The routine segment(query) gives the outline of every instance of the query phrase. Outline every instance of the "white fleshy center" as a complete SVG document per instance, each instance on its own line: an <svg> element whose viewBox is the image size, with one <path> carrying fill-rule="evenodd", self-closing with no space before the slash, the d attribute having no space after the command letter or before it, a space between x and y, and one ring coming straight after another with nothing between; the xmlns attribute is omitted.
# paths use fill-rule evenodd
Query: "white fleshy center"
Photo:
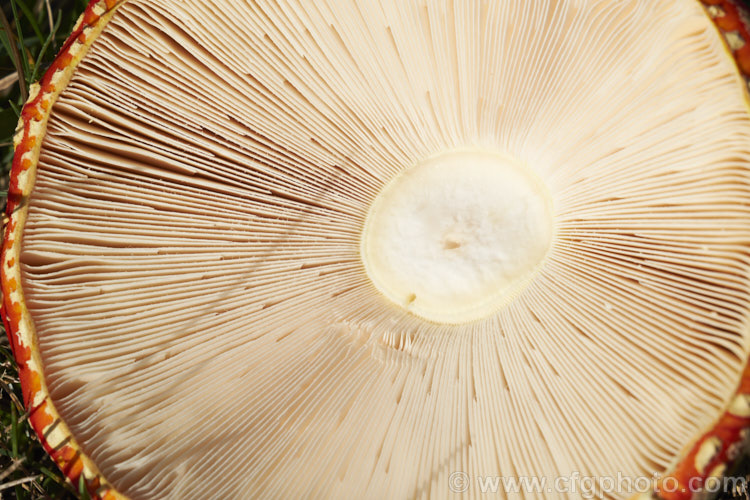
<svg viewBox="0 0 750 500"><path fill-rule="evenodd" d="M545 187L530 169L513 158L493 152L479 151L454 151L431 158L408 170L390 183L376 199L369 213L363 237L363 257L370 277L378 289L395 303L428 320L446 323L459 323L479 319L499 309L513 291L537 269L549 248L553 232L551 203Z"/></svg>

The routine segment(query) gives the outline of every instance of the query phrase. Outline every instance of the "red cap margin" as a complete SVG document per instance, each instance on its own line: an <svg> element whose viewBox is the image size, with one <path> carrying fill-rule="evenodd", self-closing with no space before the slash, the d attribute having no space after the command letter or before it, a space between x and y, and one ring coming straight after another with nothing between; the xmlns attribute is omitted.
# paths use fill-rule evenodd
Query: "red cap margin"
<svg viewBox="0 0 750 500"><path fill-rule="evenodd" d="M8 192L3 243L0 258L0 285L2 289L2 302L0 310L13 353L18 365L24 404L29 414L29 420L45 449L76 489L82 479L92 499L111 500L124 498L105 480L91 460L86 456L66 425L61 419L49 395L35 331L24 301L19 260L22 234L27 212L26 204L33 186L40 150L51 108L62 90L67 86L77 65L123 0L92 0L79 19L73 31L40 81L31 86L29 98L22 110L14 141L15 149Z"/></svg>

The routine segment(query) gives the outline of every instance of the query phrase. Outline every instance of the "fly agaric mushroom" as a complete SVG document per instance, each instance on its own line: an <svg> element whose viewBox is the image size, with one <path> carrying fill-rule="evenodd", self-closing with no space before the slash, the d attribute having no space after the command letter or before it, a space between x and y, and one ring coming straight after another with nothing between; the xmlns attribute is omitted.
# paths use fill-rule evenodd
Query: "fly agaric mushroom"
<svg viewBox="0 0 750 500"><path fill-rule="evenodd" d="M750 425L750 260L750 117L745 76L750 70L750 37L734 0L654 0L426 1L422 0L229 2L216 0L94 1L24 108L16 142L2 259L3 315L19 367L30 422L67 476L101 498L372 497L384 498L482 496L482 477L542 478L545 491L496 491L512 498L628 497L654 476L659 499L686 499L711 476L721 476L738 455ZM575 478L591 478L589 492Z"/></svg>

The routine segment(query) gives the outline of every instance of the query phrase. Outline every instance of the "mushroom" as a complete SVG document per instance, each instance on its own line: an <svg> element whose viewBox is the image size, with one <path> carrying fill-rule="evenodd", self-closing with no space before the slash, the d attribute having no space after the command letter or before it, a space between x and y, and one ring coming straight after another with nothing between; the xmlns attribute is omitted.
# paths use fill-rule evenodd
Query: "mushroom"
<svg viewBox="0 0 750 500"><path fill-rule="evenodd" d="M750 259L750 112L745 75L750 72L749 35L734 0L548 0L362 0L233 2L216 0L94 0L24 108L16 142L2 260L3 315L19 367L31 424L68 477L101 498L439 498L495 492L502 498L622 498L655 488L660 499L684 499L735 461L750 427Z"/></svg>

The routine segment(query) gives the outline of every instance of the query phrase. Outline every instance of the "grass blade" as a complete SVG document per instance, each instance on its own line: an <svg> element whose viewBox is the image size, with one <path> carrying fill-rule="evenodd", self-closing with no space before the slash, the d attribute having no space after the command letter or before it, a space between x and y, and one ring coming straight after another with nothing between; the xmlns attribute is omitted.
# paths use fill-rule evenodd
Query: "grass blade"
<svg viewBox="0 0 750 500"><path fill-rule="evenodd" d="M21 108L16 104L12 101L8 101L11 108L15 114L17 119L20 118L21 110ZM24 97L24 103L25 101L26 97L25 99Z"/></svg>
<svg viewBox="0 0 750 500"><path fill-rule="evenodd" d="M20 9L26 18L28 22L28 24L34 32L40 43L44 38L41 31L36 19L33 13L25 3L17 0L11 0L11 3L15 3ZM16 23L20 25L21 22L20 19Z"/></svg>
<svg viewBox="0 0 750 500"><path fill-rule="evenodd" d="M45 0L44 4L45 3L50 32L54 31L52 18L53 19L52 11L50 3L50 0Z"/></svg>
<svg viewBox="0 0 750 500"><path fill-rule="evenodd" d="M11 30L10 25L2 9L0 9L0 24L7 40L8 48L10 54L15 68L18 73L20 79L20 75L27 75L24 72L22 62L24 60L19 51ZM25 103L28 97L26 86L27 85L19 84L22 99ZM14 0L11 3L15 15ZM20 32L20 25L18 29Z"/></svg>
<svg viewBox="0 0 750 500"><path fill-rule="evenodd" d="M11 454L13 459L18 458L18 414L15 406L11 404Z"/></svg>
<svg viewBox="0 0 750 500"><path fill-rule="evenodd" d="M31 75L30 82L36 81L38 77L39 69L42 65L43 58L48 48L55 39L56 34L61 22L62 16L62 12L58 12L57 18L52 25L52 19L49 20L52 26L52 30L44 41L38 55Z"/></svg>
<svg viewBox="0 0 750 500"><path fill-rule="evenodd" d="M18 15L16 4L17 4L16 0L11 0L10 4L13 14L16 31L16 53L21 65L21 71L19 74L24 76L24 80L28 83L28 79L30 72L29 64L25 50L25 44L22 27L22 22ZM9 39L10 37L10 30L9 33Z"/></svg>

